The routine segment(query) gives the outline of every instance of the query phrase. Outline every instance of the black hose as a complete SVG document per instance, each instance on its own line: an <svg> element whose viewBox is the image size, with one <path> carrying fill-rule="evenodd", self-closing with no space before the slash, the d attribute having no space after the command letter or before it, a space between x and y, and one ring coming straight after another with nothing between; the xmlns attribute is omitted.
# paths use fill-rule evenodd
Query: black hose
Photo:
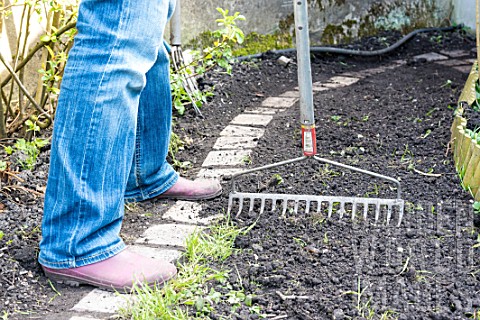
<svg viewBox="0 0 480 320"><path fill-rule="evenodd" d="M454 26L439 28L427 28L414 30L392 45L386 48L378 50L368 51L346 49L331 47L311 47L309 52L316 53L328 53L368 57L383 55L391 52L397 49L401 46L420 33L439 32L455 31L455 30L463 28L463 25L457 25L459 26ZM242 61L261 58L265 53L260 53L256 54L238 57L235 59L238 61ZM273 50L267 52L274 54L280 55L285 54L292 53L296 52L296 48L289 48L291 49Z"/></svg>

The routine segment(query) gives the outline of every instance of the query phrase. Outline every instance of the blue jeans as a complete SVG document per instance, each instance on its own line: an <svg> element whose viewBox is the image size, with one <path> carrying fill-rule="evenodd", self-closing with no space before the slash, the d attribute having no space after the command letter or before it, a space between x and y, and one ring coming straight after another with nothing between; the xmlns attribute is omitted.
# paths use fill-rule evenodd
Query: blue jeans
<svg viewBox="0 0 480 320"><path fill-rule="evenodd" d="M39 261L42 265L52 268L67 268L78 267L101 261L119 253L126 247L119 235L123 217L125 200L145 200L159 195L175 184L179 176L166 161L170 136L172 107L169 80L169 61L167 47L163 39L164 28L174 8L175 0L83 0L80 5L75 42L70 54L62 84L53 133L49 176L45 198Z"/></svg>

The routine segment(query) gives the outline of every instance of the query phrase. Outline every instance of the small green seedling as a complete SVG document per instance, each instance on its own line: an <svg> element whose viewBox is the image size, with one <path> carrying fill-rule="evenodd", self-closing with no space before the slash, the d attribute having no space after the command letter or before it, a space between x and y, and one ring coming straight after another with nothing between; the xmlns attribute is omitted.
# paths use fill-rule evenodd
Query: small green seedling
<svg viewBox="0 0 480 320"><path fill-rule="evenodd" d="M276 182L277 185L279 185L283 183L284 183L284 181L283 177L279 174L275 174L272 176L272 180Z"/></svg>
<svg viewBox="0 0 480 320"><path fill-rule="evenodd" d="M453 82L451 80L447 80L441 87L447 87L451 88Z"/></svg>
<svg viewBox="0 0 480 320"><path fill-rule="evenodd" d="M325 232L323 239L323 243L326 245L330 244L329 243L329 241L328 232Z"/></svg>
<svg viewBox="0 0 480 320"><path fill-rule="evenodd" d="M296 238L294 237L293 239L295 243L302 247L302 248L307 246L307 244L304 240L300 238Z"/></svg>
<svg viewBox="0 0 480 320"><path fill-rule="evenodd" d="M340 121L342 117L338 115L333 115L332 117L331 115L331 120L335 122L339 122Z"/></svg>
<svg viewBox="0 0 480 320"><path fill-rule="evenodd" d="M248 165L252 164L252 160L250 156L248 154L246 157L245 155L242 159L242 163L246 165Z"/></svg>

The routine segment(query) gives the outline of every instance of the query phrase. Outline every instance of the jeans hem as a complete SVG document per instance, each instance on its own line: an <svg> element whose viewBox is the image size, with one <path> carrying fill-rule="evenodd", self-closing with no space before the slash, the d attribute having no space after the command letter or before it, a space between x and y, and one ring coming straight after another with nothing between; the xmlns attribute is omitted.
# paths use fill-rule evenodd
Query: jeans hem
<svg viewBox="0 0 480 320"><path fill-rule="evenodd" d="M133 194L125 195L124 200L125 198L125 202L139 202L151 199L165 192L169 189L177 182L179 177L176 173L167 183L164 183L160 186L156 186L149 191L145 192L145 190L141 190L136 192Z"/></svg>
<svg viewBox="0 0 480 320"><path fill-rule="evenodd" d="M43 266L53 269L65 269L76 268L92 264L103 261L116 255L123 251L127 247L123 241L121 243L108 250L104 250L100 252L86 257L69 259L68 261L54 262L50 261L41 257L38 258L38 262Z"/></svg>

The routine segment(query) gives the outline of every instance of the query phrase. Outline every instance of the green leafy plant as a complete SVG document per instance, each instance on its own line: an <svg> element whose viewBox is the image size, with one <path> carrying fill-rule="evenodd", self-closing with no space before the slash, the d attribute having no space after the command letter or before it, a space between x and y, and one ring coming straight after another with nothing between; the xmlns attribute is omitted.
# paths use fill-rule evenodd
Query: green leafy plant
<svg viewBox="0 0 480 320"><path fill-rule="evenodd" d="M217 7L217 11L221 14L221 18L216 19L219 28L211 33L213 41L213 45L205 47L199 50L191 50L192 62L175 71L171 70L171 80L173 103L174 108L180 115L184 114L186 105L193 104L199 108L213 95L214 88L209 88L202 91L198 90L191 92L187 92L185 85L189 78L193 78L198 77L219 66L226 74L231 74L233 67L233 47L237 44L243 43L245 37L243 31L237 26L237 22L245 20L245 17L238 12L230 15L229 10L225 10Z"/></svg>
<svg viewBox="0 0 480 320"><path fill-rule="evenodd" d="M0 230L0 239L1 241L4 237L4 232Z"/></svg>
<svg viewBox="0 0 480 320"><path fill-rule="evenodd" d="M478 127L473 130L469 129L465 129L465 134L466 134L470 137L471 137L473 141L474 141L478 144L480 144L480 127Z"/></svg>
<svg viewBox="0 0 480 320"><path fill-rule="evenodd" d="M474 111L479 112L480 110L480 84L478 80L475 83L475 99L471 106Z"/></svg>
<svg viewBox="0 0 480 320"><path fill-rule="evenodd" d="M252 159L250 155L247 155L242 158L242 163L246 165L251 165L252 163Z"/></svg>
<svg viewBox="0 0 480 320"><path fill-rule="evenodd" d="M29 170L33 169L36 163L38 155L40 154L40 149L48 144L48 140L37 138L30 141L23 139L19 139L13 146L8 146L4 148L5 152L9 155L15 154L18 155L18 164L24 169Z"/></svg>
<svg viewBox="0 0 480 320"><path fill-rule="evenodd" d="M284 181L283 177L279 174L273 174L272 179L277 185L281 185L280 184L284 183Z"/></svg>
<svg viewBox="0 0 480 320"><path fill-rule="evenodd" d="M169 158L170 156L170 161L175 168L178 169L186 169L190 167L191 166L191 162L187 161L179 161L176 156L179 151L184 149L186 142L179 137L175 132L172 132L171 135L168 152Z"/></svg>
<svg viewBox="0 0 480 320"><path fill-rule="evenodd" d="M474 202L473 207L475 215L476 214L480 214L480 201L475 201L477 202Z"/></svg>
<svg viewBox="0 0 480 320"><path fill-rule="evenodd" d="M333 115L332 117L331 115L331 120L338 123L341 119L342 117L338 115Z"/></svg>

